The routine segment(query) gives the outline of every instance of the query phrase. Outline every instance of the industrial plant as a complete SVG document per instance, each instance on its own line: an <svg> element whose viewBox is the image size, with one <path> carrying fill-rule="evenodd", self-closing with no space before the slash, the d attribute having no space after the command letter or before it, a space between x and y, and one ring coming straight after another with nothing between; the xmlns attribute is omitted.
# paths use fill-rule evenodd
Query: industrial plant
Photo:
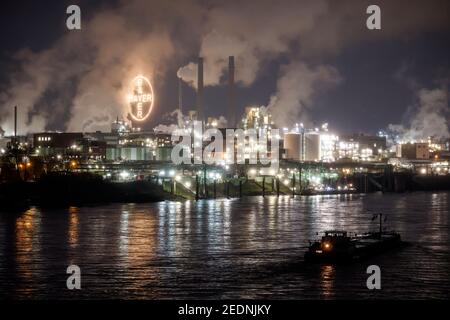
<svg viewBox="0 0 450 320"><path fill-rule="evenodd" d="M131 116L126 119L116 118L109 132L37 132L21 136L17 135L17 122L14 135L6 137L2 131L0 140L1 162L0 180L4 181L15 180L34 181L49 173L92 173L112 182L151 181L167 192L189 198L228 196L247 194L305 194L383 191L402 191L412 188L433 188L433 180L419 180L432 177L450 177L449 166L450 157L449 142L426 137L424 141L405 142L389 145L386 136L381 131L377 136L361 133L341 135L329 129L329 124L325 123L318 127L307 127L302 123L297 123L292 127L276 128L268 108L248 105L240 119L236 120L235 77L234 57L230 55L228 73L228 119L204 116L203 57L198 59L197 97L196 108L183 114L181 82L179 88L178 118L176 123L161 130L157 127L150 131L141 130L140 123L150 114L154 98L152 86L145 77L135 79L132 93L129 99ZM201 164L175 165L171 158L173 148L178 142L171 136L176 129L195 137L195 123L199 123L203 129L215 129L223 133L228 129L242 129L245 136L250 129L270 144L270 134L274 129L278 129L277 144L277 169L258 164L251 163L249 153L258 151L258 142L248 137L241 142L235 141L230 151L224 143L222 152L215 155L220 161L212 165ZM246 160L240 164L235 163L236 151L242 151ZM448 187L448 182L440 183L437 187ZM201 139L202 149L206 147L206 139ZM21 106L14 108L16 118Z"/></svg>

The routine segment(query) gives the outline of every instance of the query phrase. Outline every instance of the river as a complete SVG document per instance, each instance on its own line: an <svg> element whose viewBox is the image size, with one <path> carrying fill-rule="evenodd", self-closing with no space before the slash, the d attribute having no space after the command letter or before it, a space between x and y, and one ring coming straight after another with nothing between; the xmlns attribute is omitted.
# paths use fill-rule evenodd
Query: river
<svg viewBox="0 0 450 320"><path fill-rule="evenodd" d="M365 194L291 197L287 196L249 197L245 198L140 204L113 204L104 206L46 210L34 208L19 214L0 214L0 298L29 299L220 299L257 299L421 299L425 298L448 299L450 295L450 192L414 192L402 194ZM399 232L408 243L406 247L363 261L346 265L311 265L303 262L303 255L309 240L316 237L316 233L328 229L344 229L353 233L377 229L376 221L371 220L373 213L383 212L387 217L386 226ZM66 268L73 263L81 268L81 290L67 290L66 285ZM374 264L381 268L381 290L368 290L366 286L366 267Z"/></svg>

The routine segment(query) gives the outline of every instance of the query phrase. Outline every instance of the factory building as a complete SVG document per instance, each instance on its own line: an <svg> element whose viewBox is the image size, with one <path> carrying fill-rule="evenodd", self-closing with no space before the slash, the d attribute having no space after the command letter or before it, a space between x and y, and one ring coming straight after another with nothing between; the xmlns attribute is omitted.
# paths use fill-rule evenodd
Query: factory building
<svg viewBox="0 0 450 320"><path fill-rule="evenodd" d="M64 155L68 153L73 153L79 149L79 143L83 138L83 133L74 133L52 132L43 132L34 134L33 135L33 147L35 150L36 155L43 156L51 156Z"/></svg>
<svg viewBox="0 0 450 320"><path fill-rule="evenodd" d="M285 158L287 159L301 161L325 161L327 162L334 161L337 137L326 132L311 131L307 132L288 132L284 134L283 143L283 147L285 150Z"/></svg>
<svg viewBox="0 0 450 320"><path fill-rule="evenodd" d="M428 143L407 143L403 144L397 145L397 151L396 149L397 157L406 159L417 160L427 160L430 158L429 145Z"/></svg>
<svg viewBox="0 0 450 320"><path fill-rule="evenodd" d="M167 134L150 132L133 132L135 133L130 133L120 136L117 145L109 145L106 151L106 159L114 161L143 161L148 160L166 161L170 160L170 156L172 147L171 135Z"/></svg>
<svg viewBox="0 0 450 320"><path fill-rule="evenodd" d="M378 160L383 154L386 149L386 139L382 137L369 136L360 134L340 137L330 133L326 130L305 130L303 129L285 133L283 145L285 150L285 159L304 161L317 161L332 162L338 160L365 161L371 161Z"/></svg>
<svg viewBox="0 0 450 320"><path fill-rule="evenodd" d="M121 146L113 148L106 148L106 160L119 161L135 161L154 160L154 152L152 148L143 146Z"/></svg>
<svg viewBox="0 0 450 320"><path fill-rule="evenodd" d="M260 130L262 129L269 130L273 125L271 114L264 109L266 108L260 107L246 107L244 116L241 121L242 129L253 129Z"/></svg>
<svg viewBox="0 0 450 320"><path fill-rule="evenodd" d="M366 158L369 156L377 156L382 154L386 149L386 137L377 136L369 135L358 133L359 134L345 135L341 135L338 140L348 144L354 144L355 147L357 143L358 148L356 156L360 158Z"/></svg>
<svg viewBox="0 0 450 320"><path fill-rule="evenodd" d="M116 121L113 122L111 126L111 133L122 135L132 132L132 127L131 122L126 121L122 120L119 120L119 117L117 117Z"/></svg>

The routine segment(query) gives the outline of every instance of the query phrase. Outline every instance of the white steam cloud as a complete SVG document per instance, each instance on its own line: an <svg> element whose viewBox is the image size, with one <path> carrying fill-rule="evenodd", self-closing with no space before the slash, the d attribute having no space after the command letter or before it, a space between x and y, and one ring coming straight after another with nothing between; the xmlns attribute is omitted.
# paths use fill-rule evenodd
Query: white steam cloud
<svg viewBox="0 0 450 320"><path fill-rule="evenodd" d="M393 124L389 124L389 130L398 136L398 141L416 141L431 137L438 139L445 139L450 138L449 125L450 110L449 105L449 95L447 89L440 88L436 89L420 89L417 94L418 102L414 107L416 111L407 125Z"/></svg>
<svg viewBox="0 0 450 320"><path fill-rule="evenodd" d="M357 41L365 41L369 34L364 22L368 1L296 0L275 1L271 0L247 1L191 0L121 0L112 7L99 9L91 18L83 18L81 31L68 31L46 50L34 52L24 49L14 55L20 67L12 74L8 74L9 85L0 95L0 125L10 134L12 130L12 112L14 104L19 107L19 133L40 131L49 127L77 131L108 130L110 122L117 116L126 117L127 109L125 98L130 81L138 74L149 76L157 92L163 85L165 74L169 65L197 56L204 56L205 85L219 85L226 79L228 56L235 55L237 83L246 86L253 84L267 63L280 58L305 75L296 75L285 66L281 71L276 93L270 103L279 122L287 121L296 116L303 117L322 81L329 84L338 84L340 76L333 67L319 64L322 58L336 54L342 48ZM424 1L380 1L376 3L383 8L383 32L370 34L371 39L406 35L410 37L419 31L429 31L447 26L446 0ZM177 75L195 88L197 67L195 60L180 68Z"/></svg>
<svg viewBox="0 0 450 320"><path fill-rule="evenodd" d="M321 65L315 68L308 67L305 63L295 62L282 67L281 72L281 76L278 81L276 94L272 95L268 108L272 114L275 125L292 126L298 119L302 119L303 123L307 123L309 112L313 105L313 99L316 92L320 89L325 89L326 87L338 84L341 80L339 73L334 67Z"/></svg>

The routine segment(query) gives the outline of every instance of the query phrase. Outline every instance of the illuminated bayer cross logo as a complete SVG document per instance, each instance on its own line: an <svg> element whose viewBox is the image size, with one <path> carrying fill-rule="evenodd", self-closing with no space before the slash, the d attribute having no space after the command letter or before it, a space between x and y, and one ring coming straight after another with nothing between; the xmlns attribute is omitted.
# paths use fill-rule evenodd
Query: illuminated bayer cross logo
<svg viewBox="0 0 450 320"><path fill-rule="evenodd" d="M142 76L138 76L132 80L130 93L128 99L130 110L130 114L134 121L142 121L146 119L150 114L152 110L154 99L153 90L150 81L146 77Z"/></svg>

